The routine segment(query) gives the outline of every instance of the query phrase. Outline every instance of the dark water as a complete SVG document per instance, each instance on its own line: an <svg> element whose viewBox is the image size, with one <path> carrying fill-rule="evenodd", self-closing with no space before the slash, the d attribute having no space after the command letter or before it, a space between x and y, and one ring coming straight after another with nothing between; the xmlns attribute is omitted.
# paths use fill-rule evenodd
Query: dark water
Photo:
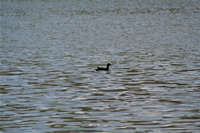
<svg viewBox="0 0 200 133"><path fill-rule="evenodd" d="M1 122L0 131L12 133L47 133L84 132L126 132L149 133L153 132L160 133L196 133L200 132L200 12L200 0L194 0L190 1L186 0L157 0L147 1L143 0L127 1L92 1L88 0L74 1L64 1L60 0L54 1L18 1L1 1L1 88ZM110 72L95 72L96 66L105 66L109 61L112 65Z"/></svg>

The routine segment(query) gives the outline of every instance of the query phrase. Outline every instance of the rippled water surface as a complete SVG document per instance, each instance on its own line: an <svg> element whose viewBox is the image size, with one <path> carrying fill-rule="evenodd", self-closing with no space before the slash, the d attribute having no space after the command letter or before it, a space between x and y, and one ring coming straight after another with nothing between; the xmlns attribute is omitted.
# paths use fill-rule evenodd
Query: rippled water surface
<svg viewBox="0 0 200 133"><path fill-rule="evenodd" d="M190 1L186 0L154 0L148 1L142 0L128 1L92 1L88 0L72 1L57 0L53 1L44 0L38 1L27 1L15 0L13 1L1 1L1 77L1 108L1 122L0 131L12 133L47 133L84 132L131 132L148 133L152 132L161 133L165 132L182 133L200 133L200 12L200 0L194 0ZM107 63L112 63L111 70L107 72L95 71L97 66L106 66Z"/></svg>

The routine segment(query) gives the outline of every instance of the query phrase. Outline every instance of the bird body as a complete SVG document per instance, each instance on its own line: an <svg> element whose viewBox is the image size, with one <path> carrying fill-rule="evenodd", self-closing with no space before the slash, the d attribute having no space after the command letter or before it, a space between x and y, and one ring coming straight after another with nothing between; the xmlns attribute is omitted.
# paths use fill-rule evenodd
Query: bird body
<svg viewBox="0 0 200 133"><path fill-rule="evenodd" d="M106 68L101 67L97 67L96 71L109 71L109 66L112 64L108 63Z"/></svg>

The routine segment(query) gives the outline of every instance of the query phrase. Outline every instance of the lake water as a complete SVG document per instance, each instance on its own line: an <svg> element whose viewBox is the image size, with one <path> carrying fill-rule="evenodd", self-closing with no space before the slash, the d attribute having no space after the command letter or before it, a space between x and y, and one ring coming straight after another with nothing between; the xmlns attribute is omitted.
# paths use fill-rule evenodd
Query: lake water
<svg viewBox="0 0 200 133"><path fill-rule="evenodd" d="M200 0L148 0L131 0L124 1L104 0L100 1L84 0L71 1L59 0L52 1L48 0L26 1L20 0L6 1L2 0L1 5L1 85L0 89L1 103L1 115L0 132L11 133L45 133L88 132L113 132L120 133L124 132L149 133L153 132L160 133L200 133ZM112 63L110 72L95 71L96 67L101 66L106 66L107 63Z"/></svg>

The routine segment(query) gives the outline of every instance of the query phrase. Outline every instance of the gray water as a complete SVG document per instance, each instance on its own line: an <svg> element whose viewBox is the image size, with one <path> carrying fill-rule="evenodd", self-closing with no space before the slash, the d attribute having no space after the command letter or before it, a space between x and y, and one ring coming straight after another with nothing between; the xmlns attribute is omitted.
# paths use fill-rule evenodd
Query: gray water
<svg viewBox="0 0 200 133"><path fill-rule="evenodd" d="M200 133L200 7L200 0L157 0L145 1L147 0L119 1L106 0L98 1L85 0L69 1L60 0L54 1L44 0L32 1L14 0L12 1L1 1L1 77L1 114L0 132L11 133L48 133L83 132L126 132L149 133L153 132L160 133ZM96 67L101 66L106 66L107 63L112 63L111 70L107 72L95 71Z"/></svg>

